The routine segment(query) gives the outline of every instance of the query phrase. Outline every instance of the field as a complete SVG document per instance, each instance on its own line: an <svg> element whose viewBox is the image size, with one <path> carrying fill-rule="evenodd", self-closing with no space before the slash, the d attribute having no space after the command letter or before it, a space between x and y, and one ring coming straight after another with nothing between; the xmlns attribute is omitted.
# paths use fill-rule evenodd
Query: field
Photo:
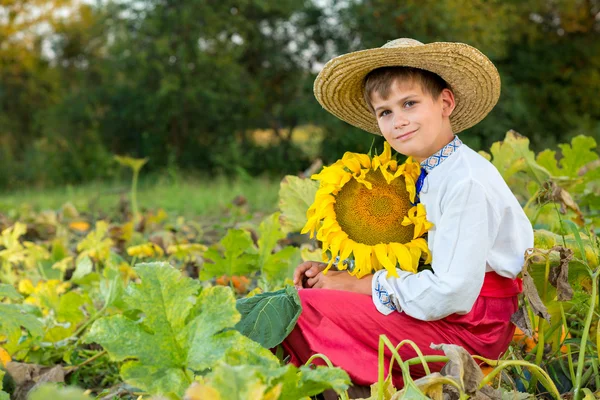
<svg viewBox="0 0 600 400"><path fill-rule="evenodd" d="M132 180L44 190L26 190L0 195L0 373L0 399L141 399L303 399L317 396L329 389L345 400L350 381L345 371L329 366L295 368L282 360L280 351L271 352L292 329L301 309L296 291L289 285L292 271L300 261L321 259L317 242L299 234L317 187L314 181L289 176L285 180L242 178L231 181L224 178L208 179L144 175L143 160L120 159ZM598 309L600 172L595 141L582 135L556 149L533 154L527 139L510 131L503 142L498 142L486 153L515 193L535 228L535 247L527 255L523 273L526 290L521 299L520 331L501 360L482 360L452 346L443 347L446 357L421 356L407 361L396 357L407 383L402 392L392 388L381 359L379 381L373 386L371 399L488 397L493 399L538 397L592 399L600 396L600 321ZM409 376L410 364L446 361L452 366L443 374L435 374L413 381ZM381 350L411 343L391 343L385 336L380 337Z"/></svg>

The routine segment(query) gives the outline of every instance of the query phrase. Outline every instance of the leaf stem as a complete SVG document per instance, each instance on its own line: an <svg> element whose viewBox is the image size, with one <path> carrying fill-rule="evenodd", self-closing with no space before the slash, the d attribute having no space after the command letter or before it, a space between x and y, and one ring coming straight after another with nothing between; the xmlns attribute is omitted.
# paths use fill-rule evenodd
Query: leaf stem
<svg viewBox="0 0 600 400"><path fill-rule="evenodd" d="M510 366L521 366L528 367L532 373L548 390L551 395L556 399L560 399L560 394L554 383L546 371L537 365L521 360L512 360L502 361L487 359L481 356L473 355L473 358L481 360L485 362L489 365L495 367L481 382L479 386L481 388L483 387L493 380L494 377L504 369Z"/></svg>
<svg viewBox="0 0 600 400"><path fill-rule="evenodd" d="M108 308L108 304L105 304L97 313L77 329L73 335L74 336L79 336L88 326L94 322L105 313ZM78 340L78 341L81 340L81 336Z"/></svg>
<svg viewBox="0 0 600 400"><path fill-rule="evenodd" d="M545 346L545 329L544 320L542 316L538 316L538 338L537 349L536 353L535 364L539 366L542 363L544 354ZM548 255L546 259L544 282L542 297L543 303L547 305L547 300L548 286L550 270L550 256ZM534 375L531 380L530 385L530 389L535 391L537 382L537 377L538 376Z"/></svg>
<svg viewBox="0 0 600 400"><path fill-rule="evenodd" d="M575 372L573 363L573 359L571 347L570 343L566 343L567 353L567 359L570 377L571 378L571 382L575 382ZM566 328L568 327L566 317L564 310L563 302L559 302L561 313L562 322L564 327ZM567 330L567 334L569 332L568 328ZM565 338L566 340L566 336L565 334Z"/></svg>
<svg viewBox="0 0 600 400"><path fill-rule="evenodd" d="M107 350L103 350L79 364L78 365L67 368L65 368L65 373L69 373L74 371L85 365L86 365L92 362L106 354L107 354Z"/></svg>
<svg viewBox="0 0 600 400"><path fill-rule="evenodd" d="M573 400L580 400L582 385L582 380L588 336L594 314L597 292L598 271L591 274L592 280L592 290L590 304L581 339L579 353L577 369L573 391Z"/></svg>

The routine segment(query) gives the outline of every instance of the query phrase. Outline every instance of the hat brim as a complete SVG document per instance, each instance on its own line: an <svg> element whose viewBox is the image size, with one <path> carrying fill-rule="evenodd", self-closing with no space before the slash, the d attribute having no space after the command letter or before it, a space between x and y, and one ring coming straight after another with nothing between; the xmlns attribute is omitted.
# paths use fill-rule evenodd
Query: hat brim
<svg viewBox="0 0 600 400"><path fill-rule="evenodd" d="M455 134L471 127L480 121L490 112L497 102L500 94L500 79L497 69L487 57L474 47L461 43L437 42L418 46L377 48L348 53L330 60L324 67L317 77L314 84L314 94L321 105L329 112L352 125L371 133L381 135L375 117L364 100L363 91L364 80L367 74L373 70L381 67L398 66L412 67L427 70L437 74L449 84L455 96L456 106L450 118L452 129Z"/></svg>

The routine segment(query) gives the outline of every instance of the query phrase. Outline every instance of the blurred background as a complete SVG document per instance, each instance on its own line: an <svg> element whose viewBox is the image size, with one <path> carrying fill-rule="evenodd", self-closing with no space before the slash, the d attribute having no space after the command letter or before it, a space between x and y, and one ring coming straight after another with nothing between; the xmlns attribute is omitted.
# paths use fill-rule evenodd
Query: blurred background
<svg viewBox="0 0 600 400"><path fill-rule="evenodd" d="M500 71L503 86L499 104L484 121L460 137L474 149L487 149L511 128L528 137L534 150L553 148L580 133L600 139L600 1L592 0L175 0L86 1L76 0L0 0L0 207L28 202L72 199L110 191L130 175L114 160L114 154L148 159L141 178L141 201L150 208L152 199L165 203L167 197L179 197L180 207L194 200L193 189L201 184L215 196L235 196L236 187L265 188L254 200L268 208L276 201L278 182L287 173L296 174L308 168L317 157L330 163L347 151L367 152L374 137L337 120L322 109L312 95L312 82L323 64L332 57L350 51L379 46L397 37L412 37L423 42L458 41L474 45L491 58Z"/></svg>

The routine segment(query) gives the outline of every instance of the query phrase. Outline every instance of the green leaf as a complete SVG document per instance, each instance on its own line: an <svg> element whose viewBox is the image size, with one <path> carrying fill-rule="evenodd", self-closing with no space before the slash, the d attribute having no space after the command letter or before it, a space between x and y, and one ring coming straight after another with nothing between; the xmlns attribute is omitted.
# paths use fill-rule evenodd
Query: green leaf
<svg viewBox="0 0 600 400"><path fill-rule="evenodd" d="M551 150L545 150L538 154L536 160L538 164L545 168L555 177L561 177L578 178L580 169L590 162L598 159L598 155L594 150L597 145L594 139L591 137L580 135L573 138L570 144L559 144L562 151L562 158L557 163L556 152Z"/></svg>
<svg viewBox="0 0 600 400"><path fill-rule="evenodd" d="M287 372L282 377L281 381L283 384L281 395L281 399L300 399L309 396L314 396L328 389L332 389L338 393L347 390L351 382L347 373L343 370L339 368L331 368L323 366L319 366L314 369L307 366L303 366L299 368L289 368Z"/></svg>
<svg viewBox="0 0 600 400"><path fill-rule="evenodd" d="M597 159L598 159L598 155L594 150L597 144L593 138L584 135L580 135L573 138L570 145L568 144L559 144L563 154L563 158L559 161L562 168L563 174L572 177L577 177L579 169L588 163Z"/></svg>
<svg viewBox="0 0 600 400"><path fill-rule="evenodd" d="M58 306L54 311L58 325L46 330L44 341L55 343L71 336L76 330L78 326L87 320L88 316L96 311L91 300L87 294L83 294L71 291L61 296Z"/></svg>
<svg viewBox="0 0 600 400"><path fill-rule="evenodd" d="M242 365L246 364L265 367L270 369L279 367L279 360L271 351L260 344L243 336L245 345L228 349L223 360L226 363L230 365Z"/></svg>
<svg viewBox="0 0 600 400"><path fill-rule="evenodd" d="M257 243L258 245L258 253L259 257L258 264L262 267L267 262L279 240L283 239L286 235L281 230L281 226L279 222L279 217L280 213L276 212L265 218L258 227L259 238Z"/></svg>
<svg viewBox="0 0 600 400"><path fill-rule="evenodd" d="M17 331L21 331L21 326L28 330L33 337L42 337L44 333L42 329L43 325L34 315L30 314L27 308L20 305L12 304L0 304L0 333L4 335L8 336Z"/></svg>
<svg viewBox="0 0 600 400"><path fill-rule="evenodd" d="M121 156L115 155L114 158L121 166L129 167L130 168L134 171L138 171L147 163L148 159L149 158L138 159L140 158L134 158L127 156Z"/></svg>
<svg viewBox="0 0 600 400"><path fill-rule="evenodd" d="M164 368L161 364L151 365L145 364L135 361L130 361L123 364L120 371L124 381L129 383L134 386L143 388L150 393L159 394L171 397L171 395L179 396L193 380L193 375L191 372L173 368Z"/></svg>
<svg viewBox="0 0 600 400"><path fill-rule="evenodd" d="M195 400L199 400L209 398L216 398L232 400L258 400L263 399L268 391L268 387L265 376L261 373L261 369L257 367L249 365L232 366L225 364L219 364L212 372L205 377L198 383L191 387L186 394L186 398ZM273 397L282 399L285 397Z"/></svg>
<svg viewBox="0 0 600 400"><path fill-rule="evenodd" d="M17 292L13 285L0 283L0 300L5 297L15 300L21 300L22 296Z"/></svg>
<svg viewBox="0 0 600 400"><path fill-rule="evenodd" d="M271 255L263 267L263 271L268 281L274 283L283 281L287 278L292 278L293 272L297 265L301 263L302 259L300 253L301 249L291 246L287 246L278 252Z"/></svg>
<svg viewBox="0 0 600 400"><path fill-rule="evenodd" d="M186 330L187 346L190 350L186 361L193 370L201 371L211 367L217 361L222 358L232 342L236 342L239 337L234 331L223 332L226 328L231 328L240 320L240 316L235 307L235 300L230 289L226 287L215 286L203 290L198 299L199 306L197 310L198 315L191 321Z"/></svg>
<svg viewBox="0 0 600 400"><path fill-rule="evenodd" d="M507 182L514 175L519 172L525 172L533 178L539 183L543 182L550 177L550 172L536 162L534 153L529 148L529 139L511 130L506 135L504 141L494 143L491 148L492 160L493 165L497 168Z"/></svg>
<svg viewBox="0 0 600 400"><path fill-rule="evenodd" d="M29 400L45 400L50 399L73 400L91 400L91 398L85 394L83 390L73 387L60 387L57 385L48 383L42 385L38 388L34 389L28 397Z"/></svg>
<svg viewBox="0 0 600 400"><path fill-rule="evenodd" d="M70 280L76 283L89 274L93 271L93 265L92 260L87 256L78 259L76 264L76 268Z"/></svg>
<svg viewBox="0 0 600 400"><path fill-rule="evenodd" d="M249 298L238 299L236 306L238 311L242 314L242 318L235 328L246 336L262 345L266 348L272 348L281 343L293 329L300 315L302 309L299 297L295 288L289 286L278 291L259 294Z"/></svg>
<svg viewBox="0 0 600 400"><path fill-rule="evenodd" d="M101 318L94 323L85 339L86 343L97 342L105 348L114 361L128 360L121 368L121 376L127 382L152 394L181 396L194 377L194 371L202 371L211 368L229 352L241 363L257 359L257 355L246 355L243 350L252 348L252 341L232 329L240 317L235 307L235 299L229 287L212 287L204 289L197 297L199 285L197 281L186 277L166 263L137 264L135 269L141 280L141 284L132 284L126 288L124 300L131 309L142 311L142 319L134 321L122 315ZM259 354L261 358L268 358L267 354Z"/></svg>
<svg viewBox="0 0 600 400"><path fill-rule="evenodd" d="M585 258L586 251L582 240L580 234L579 230L577 226L573 221L569 220L564 220L563 223L567 225L568 228L571 232L577 244L579 251L583 258Z"/></svg>
<svg viewBox="0 0 600 400"><path fill-rule="evenodd" d="M95 342L100 344L106 349L113 360L122 361L129 358L138 359L124 364L121 370L122 378L130 383L152 393L165 394L172 392L182 393L190 382L184 367L187 354L185 346L177 337L185 328L185 321L194 305L194 299L199 287L196 281L182 276L180 272L165 263L138 264L135 269L141 279L141 283L127 287L124 301L133 309L137 309L143 312L145 318L140 322L131 320L121 315L99 319L93 324L85 342ZM156 369L156 375L151 373ZM159 375L165 378L158 379Z"/></svg>
<svg viewBox="0 0 600 400"><path fill-rule="evenodd" d="M279 213L274 213L263 220L260 225L258 231L259 235L258 244L258 265L261 271L266 277L271 282L283 280L287 277L291 277L293 271L299 260L299 249L291 246L286 247L273 255L273 252L279 240L283 239L286 235L281 230Z"/></svg>
<svg viewBox="0 0 600 400"><path fill-rule="evenodd" d="M319 186L319 182L308 179L303 179L296 176L288 175L281 182L279 193L279 209L281 210L282 230L284 234L295 232L300 232L307 222L306 213L308 209L313 202Z"/></svg>
<svg viewBox="0 0 600 400"><path fill-rule="evenodd" d="M230 276L239 275L246 275L257 269L257 261L258 257L255 253L256 251L250 234L246 231L239 229L230 229L220 243L224 250L223 257L215 248L211 248L204 254L205 258L212 260L214 263L205 263L200 273L200 279L204 280L224 275Z"/></svg>
<svg viewBox="0 0 600 400"><path fill-rule="evenodd" d="M541 166L545 168L549 171L551 175L556 177L563 175L557 163L556 155L556 151L547 149L545 149L536 156L536 162Z"/></svg>

